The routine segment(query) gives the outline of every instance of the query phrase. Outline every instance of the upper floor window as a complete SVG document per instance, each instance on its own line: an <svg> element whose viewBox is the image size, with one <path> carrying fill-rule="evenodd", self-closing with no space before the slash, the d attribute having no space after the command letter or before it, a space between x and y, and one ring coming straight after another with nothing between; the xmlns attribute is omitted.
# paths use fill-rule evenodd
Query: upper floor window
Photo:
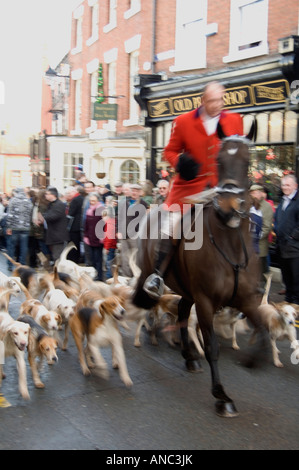
<svg viewBox="0 0 299 470"><path fill-rule="evenodd" d="M135 91L134 84L136 75L138 75L139 71L139 51L135 51L129 54L129 59L130 83L129 87L130 87L129 91L130 95L129 108L129 120L125 120L123 123L125 126L138 124L139 114L139 106L134 96Z"/></svg>
<svg viewBox="0 0 299 470"><path fill-rule="evenodd" d="M92 128L97 127L96 124L98 123L94 122L93 123L94 105L95 103L97 98L98 92L98 72L97 70L90 74L90 84L91 104L91 126Z"/></svg>
<svg viewBox="0 0 299 470"><path fill-rule="evenodd" d="M104 25L103 31L107 33L109 31L117 26L117 0L109 0L109 21L107 25L105 27Z"/></svg>
<svg viewBox="0 0 299 470"><path fill-rule="evenodd" d="M83 35L82 29L84 10L84 6L82 3L81 5L77 7L73 13L75 33L75 45L71 52L73 55L82 52L83 40L82 33Z"/></svg>
<svg viewBox="0 0 299 470"><path fill-rule="evenodd" d="M125 10L124 17L126 19L128 19L141 11L141 0L130 0L129 3L129 8L126 12Z"/></svg>
<svg viewBox="0 0 299 470"><path fill-rule="evenodd" d="M99 17L99 5L97 1L93 0L89 0L90 7L91 21L91 25L90 36L88 40L87 39L87 44L88 46L94 43L98 38Z"/></svg>
<svg viewBox="0 0 299 470"><path fill-rule="evenodd" d="M268 29L268 0L231 0L230 36L229 55L223 58L223 62L228 62L240 60L266 54L268 53L267 31Z"/></svg>
<svg viewBox="0 0 299 470"><path fill-rule="evenodd" d="M75 81L75 132L78 134L82 133L81 132L81 120L82 100L82 80L80 79Z"/></svg>
<svg viewBox="0 0 299 470"><path fill-rule="evenodd" d="M175 54L175 67L171 68L174 70L182 70L203 68L206 67L206 36L207 14L207 0L177 0L176 25Z"/></svg>
<svg viewBox="0 0 299 470"><path fill-rule="evenodd" d="M82 50L82 17L81 17L76 20L76 50Z"/></svg>

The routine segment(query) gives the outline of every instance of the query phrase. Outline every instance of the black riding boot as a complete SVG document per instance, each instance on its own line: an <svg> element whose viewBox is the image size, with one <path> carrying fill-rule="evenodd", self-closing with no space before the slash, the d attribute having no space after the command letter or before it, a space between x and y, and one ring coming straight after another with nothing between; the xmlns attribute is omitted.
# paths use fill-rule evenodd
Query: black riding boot
<svg viewBox="0 0 299 470"><path fill-rule="evenodd" d="M159 298L164 292L164 285L163 276L165 272L168 265L168 260L170 256L171 252L173 248L172 240L169 238L159 240L156 253L156 257L154 269L154 273L149 276L145 281L143 288L147 294L151 297L155 299Z"/></svg>

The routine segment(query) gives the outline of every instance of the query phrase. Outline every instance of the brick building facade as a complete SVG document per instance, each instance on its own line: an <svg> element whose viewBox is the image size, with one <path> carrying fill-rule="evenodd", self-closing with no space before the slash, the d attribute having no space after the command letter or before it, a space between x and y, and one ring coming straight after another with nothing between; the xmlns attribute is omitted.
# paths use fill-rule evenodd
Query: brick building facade
<svg viewBox="0 0 299 470"><path fill-rule="evenodd" d="M260 127L259 146L256 151L256 171L263 170L267 156L275 154L279 163L279 170L293 168L296 162L298 104L287 107L296 75L295 68L298 31L298 0L290 0L284 9L278 0L146 0L84 0L72 13L72 43L69 55L70 83L68 102L68 125L66 135L49 138L51 182L61 189L73 181L73 169L78 163L82 164L87 177L99 183L96 174L105 174L101 182L130 181L143 181L147 178L155 180L160 168L164 167L161 155L163 147L168 140L172 121L177 114L187 111L191 103L200 104L200 94L205 84L212 79L221 80L227 88L227 108L237 108L249 122L252 115L259 114ZM95 100L104 97L103 105L117 105L117 119L95 120L93 114ZM295 38L293 46L285 46L279 40L284 37ZM257 92L266 99L258 101Z"/></svg>

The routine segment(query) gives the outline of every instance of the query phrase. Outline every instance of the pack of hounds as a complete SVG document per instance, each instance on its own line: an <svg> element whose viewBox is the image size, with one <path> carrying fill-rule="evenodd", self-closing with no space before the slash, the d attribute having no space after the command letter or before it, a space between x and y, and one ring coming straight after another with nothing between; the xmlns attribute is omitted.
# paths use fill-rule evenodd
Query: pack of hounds
<svg viewBox="0 0 299 470"><path fill-rule="evenodd" d="M129 374L122 338L122 329L129 329L128 322L137 324L134 339L134 347L140 347L142 327L146 327L153 345L158 345L157 333L162 331L162 336L172 347L179 342L178 307L180 297L166 289L157 305L150 311L136 307L132 301L134 286L140 272L134 261L134 252L131 258L131 268L134 274L132 278L120 277L116 268L113 278L105 282L93 280L96 274L94 268L78 265L67 259L67 254L75 247L71 242L64 250L51 273L46 270L41 272L15 262L6 253L0 253L13 263L15 269L10 277L0 272L0 340L4 346L5 357L12 356L16 359L20 394L26 400L30 399L27 383L26 359L30 366L33 381L36 388L46 387L40 378L43 362L52 365L58 361L58 350L64 351L68 348L69 334L71 330L78 353L79 364L84 375L96 374L105 379L109 379L109 367L101 353L101 348L110 347L112 352L112 367L118 369L120 378L127 387L131 387L133 383ZM259 308L261 312L264 324L269 333L274 365L278 367L284 366L279 359L279 351L276 344L277 340L288 339L299 358L299 349L296 339L295 321L297 314L296 306L282 302L278 304L267 303L271 284L271 274L267 281L265 292ZM225 307L215 314L214 327L217 334L225 338L231 338L233 349L238 350L237 334L250 333L250 329L241 312L229 307ZM189 338L193 343L200 357L204 357L203 343L194 306L191 310L188 325ZM9 312L9 303L12 296L21 296L21 304L18 318L14 319ZM3 365L0 364L0 388L5 375ZM254 331L250 341L254 340Z"/></svg>

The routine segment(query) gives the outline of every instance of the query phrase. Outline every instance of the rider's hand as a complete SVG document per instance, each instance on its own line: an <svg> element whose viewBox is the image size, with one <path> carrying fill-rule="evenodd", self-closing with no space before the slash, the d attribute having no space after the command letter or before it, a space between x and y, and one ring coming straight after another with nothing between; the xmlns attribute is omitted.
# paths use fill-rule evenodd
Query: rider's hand
<svg viewBox="0 0 299 470"><path fill-rule="evenodd" d="M179 160L177 165L176 167L176 171L180 174L181 178L187 181L189 181L195 178L198 174L200 166L200 164L195 161L190 154L186 153L184 153L179 156Z"/></svg>

